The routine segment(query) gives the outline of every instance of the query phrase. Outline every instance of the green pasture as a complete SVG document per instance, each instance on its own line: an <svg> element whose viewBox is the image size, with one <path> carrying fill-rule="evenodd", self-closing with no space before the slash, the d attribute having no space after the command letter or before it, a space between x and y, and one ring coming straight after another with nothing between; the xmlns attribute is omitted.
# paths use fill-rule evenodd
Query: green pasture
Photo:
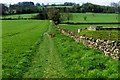
<svg viewBox="0 0 120 80"><path fill-rule="evenodd" d="M67 37L63 35L57 35L62 39L55 38L55 40L58 50L60 57L62 60L63 65L66 72L66 77L71 78L117 78L118 76L118 62L109 58L110 57L105 57L102 53L96 50L91 49L82 45L83 44L78 44L68 37Z"/></svg>
<svg viewBox="0 0 120 80"><path fill-rule="evenodd" d="M107 30L93 31L84 30L80 32L80 35L84 35L90 37L92 37L98 39L111 40L113 40L120 41L120 31L114 30Z"/></svg>
<svg viewBox="0 0 120 80"><path fill-rule="evenodd" d="M49 23L48 21L37 21L29 20L31 21L23 20L4 20L3 22L2 20L2 25L3 29L2 30L3 34L2 41L2 70L3 68L2 72L2 76L5 78L10 77L12 78L13 77L15 78L22 77L23 73L27 71L28 67L30 66L32 57L35 55L36 50L38 46L36 45L40 44L40 43L42 39L43 33L47 30Z"/></svg>
<svg viewBox="0 0 120 80"><path fill-rule="evenodd" d="M69 29L69 30L74 32L77 33L77 30L80 29L89 28L87 27L93 26L91 27L97 26L110 27L118 27L120 25L116 24L85 24L77 25L65 24L60 24L58 25L62 28Z"/></svg>
<svg viewBox="0 0 120 80"><path fill-rule="evenodd" d="M112 59L112 58L104 56L105 55L101 52L97 50L91 49L87 47L86 47L80 43L76 43L73 39L71 39L68 37L60 33L59 33L57 29L52 28L52 33L55 33L56 35L53 40L54 40L56 46L57 52L58 50L59 57L61 60L62 65L65 71L63 71L65 75L65 77L70 78L117 78L118 76L118 63L117 61Z"/></svg>
<svg viewBox="0 0 120 80"><path fill-rule="evenodd" d="M34 14L16 14L12 15L2 16L4 18L31 18L36 15L38 14L36 13L32 13Z"/></svg>
<svg viewBox="0 0 120 80"><path fill-rule="evenodd" d="M104 22L102 23L107 22L118 22L118 17L119 19L118 14L112 14L98 13L70 13L73 15L69 17L71 18L69 21L70 22ZM69 22L67 21L69 20L64 20L64 22ZM84 20L84 17L86 17L86 20Z"/></svg>
<svg viewBox="0 0 120 80"><path fill-rule="evenodd" d="M81 44L76 42L72 39L60 33L57 28L55 28L53 23L51 21L45 20L3 20L2 23L2 73L2 77L5 78L117 78L118 76L118 61L106 56L101 52L97 50L91 49ZM50 38L49 34L51 33L55 34L55 37Z"/></svg>
<svg viewBox="0 0 120 80"><path fill-rule="evenodd" d="M25 73L24 78L61 78L117 78L118 76L118 61L112 59L112 58L104 56L105 55L101 52L97 50L91 49L81 44L76 43L74 40L64 35L57 31L59 30L57 29L52 26L50 26L47 32L44 36L43 42L41 44L39 50L36 55L28 72ZM49 33L54 33L55 35L55 37L51 38L47 35Z"/></svg>
<svg viewBox="0 0 120 80"><path fill-rule="evenodd" d="M107 30L93 31L83 30L78 34L80 35L85 35L89 37L98 38L108 40L120 40L119 34L120 36L120 31L116 30ZM63 24L58 25L62 28L68 29L69 30L77 34L79 33L77 33L78 31L78 29L82 29L87 28L91 26L97 26L110 27L117 27L120 25L114 24L105 24L91 25L73 25Z"/></svg>

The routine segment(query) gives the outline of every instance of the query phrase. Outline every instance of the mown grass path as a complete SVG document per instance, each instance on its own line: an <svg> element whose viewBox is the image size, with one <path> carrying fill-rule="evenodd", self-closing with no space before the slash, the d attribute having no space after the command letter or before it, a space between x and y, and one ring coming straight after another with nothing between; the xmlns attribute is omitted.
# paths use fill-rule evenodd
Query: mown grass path
<svg viewBox="0 0 120 80"><path fill-rule="evenodd" d="M57 55L57 51L54 45L54 43L53 39L49 36L48 32L49 32L51 28L52 22L51 23L49 26L48 31L43 34L43 40L39 47L39 49L34 58L32 62L32 64L28 71L28 72L25 73L23 77L26 78L58 78L63 76L65 75L64 73L66 72L64 72L62 64L58 54Z"/></svg>

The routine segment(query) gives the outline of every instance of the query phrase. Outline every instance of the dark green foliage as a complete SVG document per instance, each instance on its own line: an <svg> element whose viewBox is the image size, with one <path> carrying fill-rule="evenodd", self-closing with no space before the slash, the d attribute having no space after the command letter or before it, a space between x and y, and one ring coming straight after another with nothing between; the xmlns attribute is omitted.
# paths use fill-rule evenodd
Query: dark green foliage
<svg viewBox="0 0 120 80"><path fill-rule="evenodd" d="M8 13L8 8L5 4L1 4L0 2L0 16L3 15L9 14Z"/></svg>
<svg viewBox="0 0 120 80"><path fill-rule="evenodd" d="M59 13L64 13L68 12L73 13L85 13L89 12L96 13L118 13L120 12L119 10L119 5L116 3L118 6L118 7L110 6L103 6L90 3L86 3L81 5L81 7L79 4L66 2L67 3L59 5L55 4L49 5L44 5L40 6L39 4L35 5L34 4L33 2L20 2L17 4L13 4L8 7L3 4L2 3L3 8L2 6L2 11L3 15L10 14L21 14L25 13L23 14L30 13L39 13L39 12L43 13L49 11L47 10L51 8L51 7L59 10L61 12Z"/></svg>
<svg viewBox="0 0 120 80"><path fill-rule="evenodd" d="M59 24L61 22L59 9L52 8L48 10L47 14L49 19L54 21L55 24Z"/></svg>
<svg viewBox="0 0 120 80"><path fill-rule="evenodd" d="M48 19L48 17L47 13L40 13L33 17L33 18L37 19L44 20Z"/></svg>

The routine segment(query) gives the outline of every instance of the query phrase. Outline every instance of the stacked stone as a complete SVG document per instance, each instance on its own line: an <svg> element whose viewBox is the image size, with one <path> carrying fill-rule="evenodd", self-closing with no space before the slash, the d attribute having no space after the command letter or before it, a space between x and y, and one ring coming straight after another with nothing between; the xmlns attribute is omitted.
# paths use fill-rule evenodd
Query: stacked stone
<svg viewBox="0 0 120 80"><path fill-rule="evenodd" d="M68 36L72 38L77 42L83 43L85 45L91 48L99 49L101 51L107 56L110 56L114 59L120 60L120 42L116 41L105 40L97 39L91 38L93 37L80 36L76 34L65 29L63 29L59 27L57 27L62 34L63 32L63 34Z"/></svg>

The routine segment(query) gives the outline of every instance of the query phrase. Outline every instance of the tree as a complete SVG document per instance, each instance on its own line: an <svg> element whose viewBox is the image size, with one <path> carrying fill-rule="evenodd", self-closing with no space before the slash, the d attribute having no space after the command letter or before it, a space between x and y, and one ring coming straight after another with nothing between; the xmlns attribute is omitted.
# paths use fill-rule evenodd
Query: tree
<svg viewBox="0 0 120 80"><path fill-rule="evenodd" d="M24 7L34 6L34 2L19 2L17 5Z"/></svg>
<svg viewBox="0 0 120 80"><path fill-rule="evenodd" d="M72 13L66 12L68 13L63 13L61 16L61 20L64 21L65 20L66 21L67 19L68 22L73 19L73 17Z"/></svg>
<svg viewBox="0 0 120 80"><path fill-rule="evenodd" d="M87 17L85 16L83 17L86 22L87 18Z"/></svg>
<svg viewBox="0 0 120 80"><path fill-rule="evenodd" d="M2 5L0 3L0 16L2 16Z"/></svg>
<svg viewBox="0 0 120 80"><path fill-rule="evenodd" d="M0 4L0 6L2 9L1 10L2 14L0 12L0 15L5 15L8 14L8 7L4 4Z"/></svg>
<svg viewBox="0 0 120 80"><path fill-rule="evenodd" d="M113 2L111 3L111 7L114 7L115 9L116 14L117 13L120 12L120 1L117 3Z"/></svg>
<svg viewBox="0 0 120 80"><path fill-rule="evenodd" d="M10 13L13 14L13 11L16 11L16 14L24 14L31 13L35 13L39 12L39 8L36 6L35 6L33 2L19 2L18 4L14 4L9 6Z"/></svg>
<svg viewBox="0 0 120 80"><path fill-rule="evenodd" d="M49 8L47 15L48 15L48 19L52 20L56 23L54 24L59 24L61 22L60 15L60 11L58 9L52 8L50 10Z"/></svg>
<svg viewBox="0 0 120 80"><path fill-rule="evenodd" d="M44 20L48 19L47 13L40 13L35 16L33 18L37 19Z"/></svg>
<svg viewBox="0 0 120 80"><path fill-rule="evenodd" d="M66 13L66 16L69 23L69 19L70 21L73 17L72 13Z"/></svg>
<svg viewBox="0 0 120 80"><path fill-rule="evenodd" d="M36 3L36 6L41 6L40 3Z"/></svg>
<svg viewBox="0 0 120 80"><path fill-rule="evenodd" d="M111 7L113 7L117 8L118 6L118 4L114 2L111 2L110 6L111 4Z"/></svg>
<svg viewBox="0 0 120 80"><path fill-rule="evenodd" d="M78 4L70 2L66 2L65 1L64 6L74 6Z"/></svg>

